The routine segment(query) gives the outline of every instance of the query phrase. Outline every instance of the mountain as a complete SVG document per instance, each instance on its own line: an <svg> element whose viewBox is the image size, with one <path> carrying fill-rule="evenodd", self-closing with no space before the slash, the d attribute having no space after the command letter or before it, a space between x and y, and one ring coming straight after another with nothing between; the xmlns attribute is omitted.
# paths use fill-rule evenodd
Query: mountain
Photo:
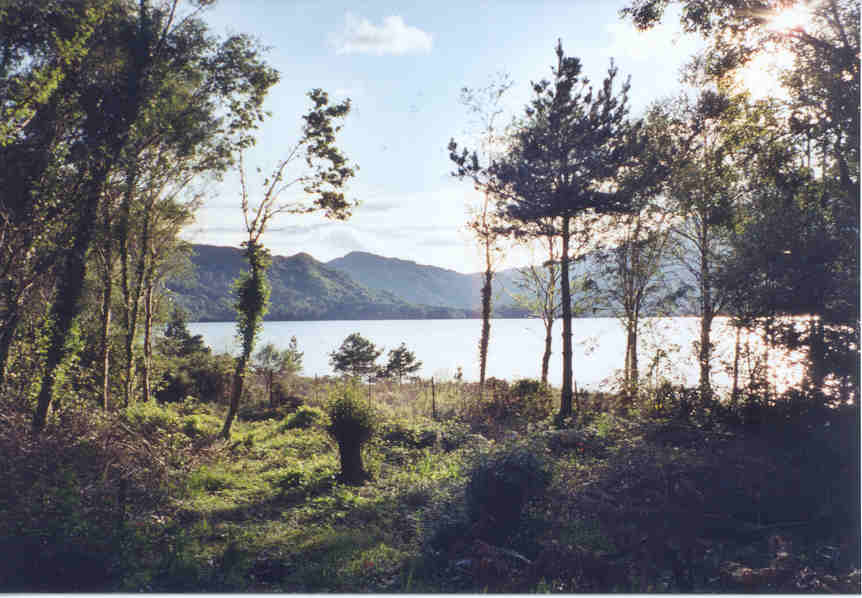
<svg viewBox="0 0 862 598"><path fill-rule="evenodd" d="M274 256L269 272L272 290L267 320L419 319L480 317L481 273L464 274L451 270L363 252L353 252L323 264L304 252L288 257ZM196 275L189 280L172 280L167 286L174 294L177 303L186 309L193 321L229 321L235 318L232 283L247 266L242 251L237 248L194 244L193 264ZM515 305L511 294L517 290L518 270L508 269L494 274L493 313L494 317L526 317L528 313ZM573 264L573 277L590 270L596 273L594 257ZM608 309L597 306L584 316L613 316ZM672 309L673 315L688 315L683 307ZM665 269L671 275L678 269L669 264ZM682 274L672 276L691 285Z"/></svg>
<svg viewBox="0 0 862 598"><path fill-rule="evenodd" d="M444 306L413 304L385 290L372 289L356 281L346 273L329 267L304 252L289 257L273 256L269 276L272 290L267 320L317 320L443 318L474 317L468 310ZM177 280L167 283L177 303L188 311L192 321L229 321L235 319L233 282L247 266L241 249L206 245L193 245L194 253L191 259L195 274L192 280Z"/></svg>
<svg viewBox="0 0 862 598"><path fill-rule="evenodd" d="M326 266L347 275L368 288L383 292L388 292L411 303L441 306L475 311L480 309L483 274L464 274L451 270L395 258L388 258L365 252L354 251L342 257L326 262ZM493 300L495 316L525 315L516 308L510 294L515 288L514 281L518 271L511 269L495 273Z"/></svg>

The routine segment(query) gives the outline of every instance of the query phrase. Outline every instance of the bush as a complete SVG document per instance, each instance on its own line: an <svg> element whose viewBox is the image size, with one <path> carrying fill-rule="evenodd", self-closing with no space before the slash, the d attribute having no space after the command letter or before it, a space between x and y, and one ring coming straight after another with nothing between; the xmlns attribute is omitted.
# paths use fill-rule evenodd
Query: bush
<svg viewBox="0 0 862 598"><path fill-rule="evenodd" d="M362 461L361 452L362 445L371 438L375 429L375 415L373 409L362 400L362 390L354 383L346 386L328 405L327 410L330 420L326 430L338 442L341 467L341 477L344 482L354 484L362 483L367 477Z"/></svg>
<svg viewBox="0 0 862 598"><path fill-rule="evenodd" d="M215 417L208 415L197 414L195 415L190 415L184 418L183 423L182 430L185 435L192 439L213 437L220 431L220 423Z"/></svg>
<svg viewBox="0 0 862 598"><path fill-rule="evenodd" d="M519 420L525 423L538 421L546 418L553 412L553 402L550 388L538 380L532 379L522 379L517 381L510 386L504 381L491 378L485 383L490 398L485 406L485 410L489 416L498 421Z"/></svg>
<svg viewBox="0 0 862 598"><path fill-rule="evenodd" d="M139 402L132 405L125 410L124 416L131 426L149 438L158 433L171 433L177 431L180 427L180 422L176 412L151 402Z"/></svg>
<svg viewBox="0 0 862 598"><path fill-rule="evenodd" d="M385 423L382 427L381 435L384 441L405 447L419 449L432 447L437 443L440 436L439 432L435 427L427 425L412 425L403 421L396 420Z"/></svg>
<svg viewBox="0 0 862 598"><path fill-rule="evenodd" d="M515 533L520 525L522 512L530 500L541 495L551 481L550 469L544 458L528 447L515 447L482 456L470 472L465 497L467 512L470 521L477 524L476 532L478 536L495 543L501 543Z"/></svg>
<svg viewBox="0 0 862 598"><path fill-rule="evenodd" d="M199 352L182 358L174 358L171 363L169 371L165 372L161 382L162 388L156 392L156 397L159 402L181 402L188 396L193 396L204 402L217 402L228 396L231 387L234 365L233 359L228 355L211 355L207 353Z"/></svg>
<svg viewBox="0 0 862 598"><path fill-rule="evenodd" d="M308 429L315 425L321 425L325 421L327 416L325 412L316 407L302 406L294 413L288 417L282 427L282 430L299 429Z"/></svg>

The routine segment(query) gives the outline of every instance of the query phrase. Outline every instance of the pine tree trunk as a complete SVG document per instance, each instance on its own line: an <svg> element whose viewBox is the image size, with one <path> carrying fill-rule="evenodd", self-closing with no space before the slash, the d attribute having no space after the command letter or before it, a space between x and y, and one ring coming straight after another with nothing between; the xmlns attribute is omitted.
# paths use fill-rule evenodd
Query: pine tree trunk
<svg viewBox="0 0 862 598"><path fill-rule="evenodd" d="M562 419L572 415L573 405L573 370L571 294L569 276L569 255L570 219L567 215L562 218L561 289L563 329L562 335L563 345L562 353L563 363L563 371L561 397L561 404L558 418Z"/></svg>

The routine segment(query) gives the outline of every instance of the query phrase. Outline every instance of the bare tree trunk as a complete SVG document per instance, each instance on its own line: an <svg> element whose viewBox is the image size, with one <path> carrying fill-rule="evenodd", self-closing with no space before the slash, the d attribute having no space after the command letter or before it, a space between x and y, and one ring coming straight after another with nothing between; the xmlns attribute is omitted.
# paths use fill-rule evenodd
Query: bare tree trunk
<svg viewBox="0 0 862 598"><path fill-rule="evenodd" d="M637 317L633 316L627 321L626 328L626 356L624 380L625 387L625 391L629 401L633 401L637 393L638 375L637 346Z"/></svg>
<svg viewBox="0 0 862 598"><path fill-rule="evenodd" d="M563 364L563 369L560 411L557 418L562 419L572 415L573 403L573 370L571 293L569 277L569 258L570 216L563 216L562 221L561 287L563 330L562 334L563 346L562 352Z"/></svg>
<svg viewBox="0 0 862 598"><path fill-rule="evenodd" d="M100 332L101 340L102 387L102 408L108 411L110 402L110 341L109 336L112 313L111 305L112 299L112 267L109 265L111 256L107 255L105 277L103 284L101 318L101 328Z"/></svg>
<svg viewBox="0 0 862 598"><path fill-rule="evenodd" d="M11 305L4 317L4 322L2 328L0 328L0 389L5 384L8 368L8 362L12 344L14 340L15 332L20 321L20 306L16 302Z"/></svg>
<svg viewBox="0 0 862 598"><path fill-rule="evenodd" d="M545 338L544 351L541 364L541 382L546 385L548 381L549 364L552 353L552 332L554 321L552 317L545 319Z"/></svg>
<svg viewBox="0 0 862 598"><path fill-rule="evenodd" d="M548 272L547 287L545 288L544 297L543 317L545 328L545 343L541 369L541 379L542 383L547 384L548 380L549 364L552 353L552 337L554 320L556 313L556 279L554 245L554 241L553 237L548 237L548 259L547 266Z"/></svg>
<svg viewBox="0 0 862 598"><path fill-rule="evenodd" d="M731 401L734 407L736 406L739 392L739 364L741 348L741 326L737 326L736 329L732 375L732 384Z"/></svg>
<svg viewBox="0 0 862 598"><path fill-rule="evenodd" d="M153 311L153 287L148 283L146 288L145 297L144 341L144 355L142 371L143 382L142 400L147 403L151 397L151 389L150 372L152 349L152 333Z"/></svg>
<svg viewBox="0 0 862 598"><path fill-rule="evenodd" d="M631 363L630 368L630 380L633 396L633 397L637 396L639 380L638 349L637 351L638 335L637 319L635 325L630 334L631 352L630 359Z"/></svg>
<svg viewBox="0 0 862 598"><path fill-rule="evenodd" d="M269 406L274 408L274 371L270 369L267 373L267 382L268 398Z"/></svg>
<svg viewBox="0 0 862 598"><path fill-rule="evenodd" d="M132 158L126 176L126 187L120 207L119 240L121 275L121 289L123 297L124 354L125 358L125 365L123 399L124 406L128 406L131 400L134 386L134 357L133 350L137 324L137 306L139 295L130 280L131 240L131 205L137 177L137 161Z"/></svg>
<svg viewBox="0 0 862 598"><path fill-rule="evenodd" d="M708 236L705 222L701 222L700 245L700 282L701 306L699 365L699 387L702 401L708 401L712 395L712 391L710 379L711 371L710 361L712 352L711 337L711 327L714 316L712 301L712 296L710 266L708 254Z"/></svg>

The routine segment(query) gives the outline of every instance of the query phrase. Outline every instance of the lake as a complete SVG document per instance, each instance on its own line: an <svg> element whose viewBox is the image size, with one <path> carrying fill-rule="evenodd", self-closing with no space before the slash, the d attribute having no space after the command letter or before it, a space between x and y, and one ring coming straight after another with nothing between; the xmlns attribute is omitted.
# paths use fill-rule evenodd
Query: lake
<svg viewBox="0 0 862 598"><path fill-rule="evenodd" d="M449 379L461 366L465 380L479 380L478 347L481 324L480 319L444 319L434 320L286 321L265 321L255 347L271 342L281 349L287 348L291 336L296 336L300 351L304 352L303 375L333 375L328 354L337 349L349 334L357 332L385 350L377 362L385 363L387 352L404 342L423 364L418 374L424 378ZM655 371L676 383L697 384L698 368L694 342L699 336L699 319L693 317L645 318L639 346L639 361L641 376L646 376L651 362L656 361ZM583 318L573 320L574 377L578 388L609 389L608 382L622 369L625 353L625 338L622 325L617 318ZM544 336L543 323L537 319L498 319L492 319L487 376L512 380L525 377L540 378ZM735 332L726 318L716 318L713 327L713 342L717 347L714 364L714 385L729 388L730 380L727 370L732 359ZM216 352L238 353L239 345L235 339L235 323L231 322L189 323L191 334L201 334L207 345ZM774 350L769 358L777 390L799 383L802 374L798 355L777 355ZM554 329L554 344L549 373L549 383L561 386L561 321L556 321ZM762 347L760 340L752 334L751 345Z"/></svg>

